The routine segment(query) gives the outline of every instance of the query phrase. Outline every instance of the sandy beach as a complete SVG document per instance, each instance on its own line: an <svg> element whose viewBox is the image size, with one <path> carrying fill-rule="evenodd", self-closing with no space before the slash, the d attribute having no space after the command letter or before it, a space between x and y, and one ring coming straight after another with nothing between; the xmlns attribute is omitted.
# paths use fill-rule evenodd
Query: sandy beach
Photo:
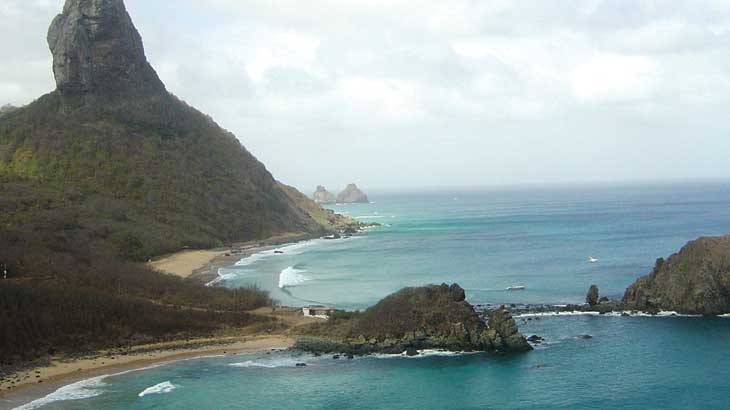
<svg viewBox="0 0 730 410"><path fill-rule="evenodd" d="M184 278L198 275L203 283L215 278L218 268L230 265L243 258L259 252L271 249L277 246L315 238L310 234L291 233L277 236L264 240L247 242L235 244L230 247L204 250L184 250L155 259L146 264L156 270Z"/></svg>
<svg viewBox="0 0 730 410"><path fill-rule="evenodd" d="M57 387L96 374L101 374L144 367L155 364L203 356L248 353L273 349L284 349L293 346L294 340L284 335L263 335L257 336L199 339L137 346L128 352L108 351L101 351L91 356L69 359L58 358L51 361L48 365L28 369L5 377L0 383L0 398L22 392L30 387L45 384Z"/></svg>

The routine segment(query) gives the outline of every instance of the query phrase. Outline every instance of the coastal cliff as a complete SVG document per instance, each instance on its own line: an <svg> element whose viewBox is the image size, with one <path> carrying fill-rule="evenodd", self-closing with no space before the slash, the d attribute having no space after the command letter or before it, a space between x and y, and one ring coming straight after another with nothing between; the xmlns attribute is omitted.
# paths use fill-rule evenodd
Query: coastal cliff
<svg viewBox="0 0 730 410"><path fill-rule="evenodd" d="M85 228L94 248L129 259L142 260L186 247L205 248L292 233L322 234L337 230L324 218L315 219L319 207L305 196L296 202L261 163L229 132L220 127L209 117L170 94L146 58L142 40L121 0L67 0L61 13L52 22L47 37L52 56L56 90L21 108L3 111L0 121L0 180L10 202L24 195L23 201L46 199L27 197L29 192L49 191L53 204L32 209L60 209L82 221L68 226ZM31 222L39 216L16 213L10 216ZM43 231L51 229L48 224L37 228ZM110 233L109 220L115 225Z"/></svg>
<svg viewBox="0 0 730 410"><path fill-rule="evenodd" d="M652 273L639 279L626 290L623 300L628 306L638 310L658 309L690 314L716 315L730 313L730 235L720 237L702 237L689 243L667 259L658 259Z"/></svg>
<svg viewBox="0 0 730 410"><path fill-rule="evenodd" d="M465 299L465 292L457 283L450 286L444 284L415 288L406 288L385 298L377 304L361 313L336 313L328 322L314 325L302 331L296 345L301 350L323 353L333 352L357 355L376 353L399 354L405 352L412 354L419 349L441 349L455 351L522 352L533 350L518 329L509 311L503 307L490 312L486 323Z"/></svg>
<svg viewBox="0 0 730 410"><path fill-rule="evenodd" d="M369 203L369 200L367 196L363 191L359 189L357 185L353 183L348 185L337 197L336 200L337 203Z"/></svg>
<svg viewBox="0 0 730 410"><path fill-rule="evenodd" d="M316 189L312 196L312 200L319 204L331 204L336 202L337 198L323 186L319 185Z"/></svg>

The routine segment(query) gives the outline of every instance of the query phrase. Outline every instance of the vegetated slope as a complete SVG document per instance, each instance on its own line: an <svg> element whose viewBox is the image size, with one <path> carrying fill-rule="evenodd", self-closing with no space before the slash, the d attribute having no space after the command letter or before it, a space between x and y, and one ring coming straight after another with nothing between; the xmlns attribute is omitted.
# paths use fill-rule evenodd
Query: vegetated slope
<svg viewBox="0 0 730 410"><path fill-rule="evenodd" d="M259 161L241 145L237 139L207 116L169 94L145 57L143 44L121 0L67 0L62 13L54 19L48 34L57 89L20 109L4 110L0 118L0 268L7 265L8 279L0 278L0 366L41 357L50 353L68 353L172 338L209 335L232 326L241 327L267 320L243 312L273 303L265 292L254 289L213 289L154 271L136 262L184 247L206 247L288 233L320 234L332 228L322 211L278 183Z"/></svg>
<svg viewBox="0 0 730 410"><path fill-rule="evenodd" d="M293 201L261 163L241 145L234 135L222 129L210 118L170 94L147 61L141 39L121 0L68 0L61 15L54 19L48 34L57 89L27 106L9 112L0 119L0 175L22 177L74 196L82 205L89 196L94 202L102 198L117 212L117 235L125 235L141 248L126 254L138 259L187 246L210 246L226 242L252 240L285 233L320 233L328 229L312 219L308 212ZM145 219L154 219L157 223L147 224Z"/></svg>
<svg viewBox="0 0 730 410"><path fill-rule="evenodd" d="M329 321L302 330L302 336L296 344L300 349L318 352L337 352L357 354L384 353L399 353L414 349L445 349L455 351L479 351L520 352L533 350L520 333L514 320L507 309L501 308L490 313L486 324L465 299L465 291L457 283L450 286L443 284L412 288L406 288L388 296L363 312L336 312Z"/></svg>
<svg viewBox="0 0 730 410"><path fill-rule="evenodd" d="M666 260L658 259L652 273L639 279L626 290L624 301L631 306L642 310L654 308L690 314L718 315L730 313L730 235L720 237L702 237L685 245L678 253L672 255Z"/></svg>

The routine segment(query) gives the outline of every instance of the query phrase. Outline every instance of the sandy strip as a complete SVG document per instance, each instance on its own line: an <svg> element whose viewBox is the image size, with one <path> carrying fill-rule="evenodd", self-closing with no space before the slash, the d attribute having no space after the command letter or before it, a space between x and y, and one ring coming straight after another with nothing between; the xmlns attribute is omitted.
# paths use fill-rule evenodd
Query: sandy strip
<svg viewBox="0 0 730 410"><path fill-rule="evenodd" d="M17 394L26 393L32 398L24 397L24 401L31 401L35 398L44 396L59 387L95 375L134 369L167 362L210 355L231 355L278 349L290 348L295 341L283 335L266 335L241 338L228 338L198 339L185 342L174 342L140 346L136 346L131 352L125 355L109 352L99 352L97 356L67 360L54 360L50 365L26 370L6 377L0 383L0 398L11 398ZM0 408L4 408L5 399L0 404Z"/></svg>
<svg viewBox="0 0 730 410"><path fill-rule="evenodd" d="M172 274L180 277L187 278L197 270L206 266L213 259L224 255L230 251L223 250L189 250L179 252L148 263L147 265L156 270Z"/></svg>
<svg viewBox="0 0 730 410"><path fill-rule="evenodd" d="M278 246L316 238L316 235L299 233L291 233L276 236L263 240L253 241L236 244L229 248L221 248L205 250L184 250L151 261L146 264L156 270L185 278L197 273L215 270L222 266L228 266L243 258L259 252L271 249Z"/></svg>

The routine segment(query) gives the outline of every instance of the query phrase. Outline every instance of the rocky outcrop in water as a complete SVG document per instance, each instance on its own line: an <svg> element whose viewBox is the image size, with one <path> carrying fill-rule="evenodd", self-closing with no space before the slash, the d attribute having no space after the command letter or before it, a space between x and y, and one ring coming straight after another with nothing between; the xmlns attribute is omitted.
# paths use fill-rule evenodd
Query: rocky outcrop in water
<svg viewBox="0 0 730 410"><path fill-rule="evenodd" d="M667 260L658 259L652 273L639 279L626 290L623 300L628 305L637 310L652 310L658 309L688 314L718 315L730 313L730 235L720 237L703 237L690 242L677 253L670 256Z"/></svg>
<svg viewBox="0 0 730 410"><path fill-rule="evenodd" d="M508 309L501 307L489 313L485 322L465 299L464 289L455 284L450 286L444 285L404 289L387 297L374 306L361 313L337 314L326 323L315 325L303 331L295 346L302 350L323 353L340 353L361 355L375 353L399 354L404 352L425 349L442 349L452 351L522 352L533 350L520 332Z"/></svg>
<svg viewBox="0 0 730 410"><path fill-rule="evenodd" d="M586 296L586 302L590 307L597 305L599 302L599 291L597 285L591 285L588 292Z"/></svg>
<svg viewBox="0 0 730 410"><path fill-rule="evenodd" d="M319 185L316 189L312 196L312 200L319 204L331 204L336 202L337 198L323 186Z"/></svg>
<svg viewBox="0 0 730 410"><path fill-rule="evenodd" d="M348 185L337 197L336 200L337 203L369 203L369 199L365 193L357 187L357 185L353 183Z"/></svg>

